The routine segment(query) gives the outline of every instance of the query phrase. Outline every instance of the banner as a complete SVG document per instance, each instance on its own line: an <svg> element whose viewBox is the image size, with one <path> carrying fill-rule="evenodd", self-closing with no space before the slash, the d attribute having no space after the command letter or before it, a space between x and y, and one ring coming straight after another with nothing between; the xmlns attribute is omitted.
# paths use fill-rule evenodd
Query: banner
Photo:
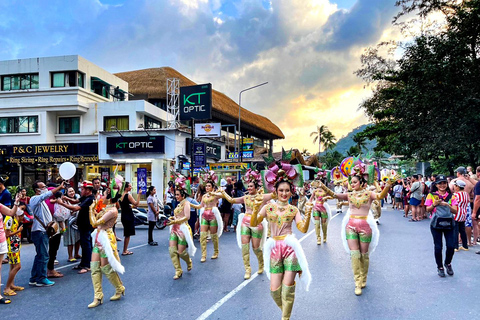
<svg viewBox="0 0 480 320"><path fill-rule="evenodd" d="M107 183L110 179L110 168L106 167L102 167L100 168L101 176L101 181L107 181Z"/></svg>
<svg viewBox="0 0 480 320"><path fill-rule="evenodd" d="M138 168L137 171L137 192L142 194L146 194L147 190L147 168Z"/></svg>
<svg viewBox="0 0 480 320"><path fill-rule="evenodd" d="M194 142L193 145L193 156L192 154L193 162L193 167L196 168L205 167L206 165L206 144L201 142Z"/></svg>
<svg viewBox="0 0 480 320"><path fill-rule="evenodd" d="M221 135L221 123L195 123L195 136L196 138L207 137L220 137Z"/></svg>
<svg viewBox="0 0 480 320"><path fill-rule="evenodd" d="M207 120L211 119L212 101L212 87L210 83L208 84L196 85L194 86L180 87L180 99L179 103L180 111L180 120Z"/></svg>

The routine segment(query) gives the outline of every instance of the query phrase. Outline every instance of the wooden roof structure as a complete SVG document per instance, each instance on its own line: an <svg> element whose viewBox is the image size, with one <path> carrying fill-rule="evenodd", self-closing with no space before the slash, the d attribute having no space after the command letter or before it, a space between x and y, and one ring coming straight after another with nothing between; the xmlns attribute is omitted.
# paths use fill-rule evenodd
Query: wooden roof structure
<svg viewBox="0 0 480 320"><path fill-rule="evenodd" d="M174 69L169 67L162 67L160 68L153 68L126 72L116 73L115 75L128 82L129 88L129 92L137 98L148 100L153 99L167 99L166 84L168 78L178 78L181 86L191 86L197 84ZM259 138L266 139L284 139L285 137L281 130L267 118L254 113L241 107L241 128L243 133L249 133ZM238 119L239 105L222 93L212 89L212 117L221 121L234 124L238 123Z"/></svg>

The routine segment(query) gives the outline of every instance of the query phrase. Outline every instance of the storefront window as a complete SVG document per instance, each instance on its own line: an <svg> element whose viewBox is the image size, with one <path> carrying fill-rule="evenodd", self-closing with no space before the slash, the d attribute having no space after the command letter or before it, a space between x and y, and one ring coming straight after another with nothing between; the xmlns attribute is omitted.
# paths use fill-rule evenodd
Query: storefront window
<svg viewBox="0 0 480 320"><path fill-rule="evenodd" d="M110 179L113 178L113 175L117 167L118 167L117 173L125 178L125 164L118 164L113 165L105 164L97 164L93 165L86 166L86 179L90 181L95 178L99 178L103 182L110 182Z"/></svg>
<svg viewBox="0 0 480 320"><path fill-rule="evenodd" d="M129 130L129 117L127 116L121 116L117 117L104 117L104 131L115 131L115 129L112 129L112 126L116 127L119 130Z"/></svg>

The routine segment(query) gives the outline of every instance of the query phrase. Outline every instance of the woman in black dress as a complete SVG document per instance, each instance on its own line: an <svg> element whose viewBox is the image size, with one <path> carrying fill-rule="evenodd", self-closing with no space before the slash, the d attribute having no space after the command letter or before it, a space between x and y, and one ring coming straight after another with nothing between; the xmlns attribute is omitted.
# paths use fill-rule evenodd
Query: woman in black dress
<svg viewBox="0 0 480 320"><path fill-rule="evenodd" d="M126 181L124 191L122 196L119 201L121 209L121 221L124 228L124 245L122 255L130 255L134 252L128 251L128 247L130 236L135 235L134 217L132 209L132 206L136 207L139 203L140 198L138 194L136 201L130 193L132 189L132 184Z"/></svg>

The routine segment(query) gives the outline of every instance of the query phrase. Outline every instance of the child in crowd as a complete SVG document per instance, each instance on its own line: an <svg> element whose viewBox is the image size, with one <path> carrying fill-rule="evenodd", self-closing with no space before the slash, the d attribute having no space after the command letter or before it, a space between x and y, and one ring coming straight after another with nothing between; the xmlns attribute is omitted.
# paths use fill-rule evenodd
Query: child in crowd
<svg viewBox="0 0 480 320"><path fill-rule="evenodd" d="M60 233L65 233L66 229L66 225L65 221L69 219L71 214L70 210L63 206L57 202L62 200L61 199L63 195L63 193L59 191L53 196L55 196L55 200L50 200L55 203L54 206L54 220L58 222L59 226Z"/></svg>
<svg viewBox="0 0 480 320"><path fill-rule="evenodd" d="M7 240L8 251L7 256L10 267L9 275L3 294L6 296L13 296L17 294L16 291L22 291L25 289L19 286L15 286L14 282L16 275L21 268L20 258L21 238L21 234L24 227L19 224L23 219L23 212L26 211L26 205L24 202L20 202L20 204L17 210L17 214L14 216L5 216L5 233Z"/></svg>

